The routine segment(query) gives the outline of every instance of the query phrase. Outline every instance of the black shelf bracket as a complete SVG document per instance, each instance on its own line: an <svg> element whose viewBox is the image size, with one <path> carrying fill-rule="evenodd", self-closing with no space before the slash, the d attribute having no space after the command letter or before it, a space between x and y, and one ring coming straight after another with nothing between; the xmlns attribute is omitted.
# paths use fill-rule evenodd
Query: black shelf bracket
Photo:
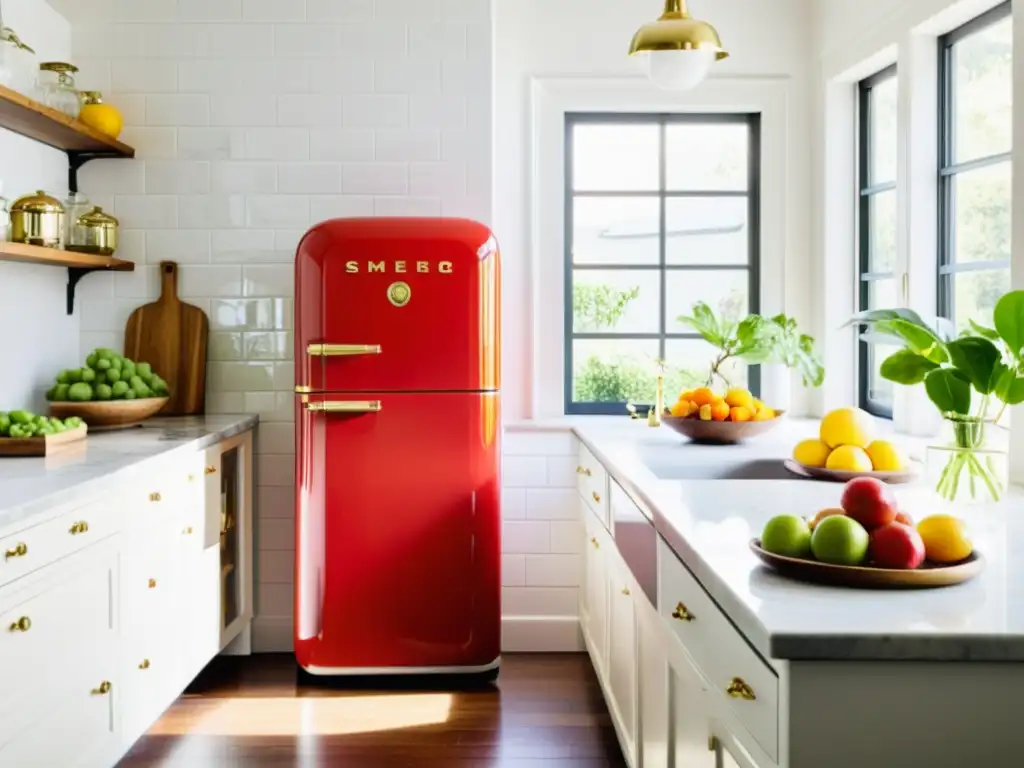
<svg viewBox="0 0 1024 768"><path fill-rule="evenodd" d="M68 279L67 288L66 311L67 315L72 315L74 311L74 307L76 290L77 285L84 276L95 271L109 271L103 268L68 267Z"/></svg>
<svg viewBox="0 0 1024 768"><path fill-rule="evenodd" d="M78 172L81 167L91 160L110 158L122 158L125 156L113 151L101 151L67 150L67 154L69 163L68 186L70 194L79 192L78 179Z"/></svg>

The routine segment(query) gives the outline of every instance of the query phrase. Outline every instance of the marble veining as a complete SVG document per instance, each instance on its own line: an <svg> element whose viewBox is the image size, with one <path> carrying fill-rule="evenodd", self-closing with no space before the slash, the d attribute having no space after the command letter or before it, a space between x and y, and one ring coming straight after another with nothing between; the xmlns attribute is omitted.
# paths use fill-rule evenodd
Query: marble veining
<svg viewBox="0 0 1024 768"><path fill-rule="evenodd" d="M141 427L122 431L92 434L86 440L45 458L0 458L0 536L15 532L102 494L116 482L122 482L149 470L153 463L167 458L177 452L194 452L254 428L258 422L257 415L208 415L204 416L150 419Z"/></svg>
<svg viewBox="0 0 1024 768"><path fill-rule="evenodd" d="M673 462L721 469L773 456L782 461L799 437L814 433L814 422L792 422L742 446L706 447L689 444L667 428L651 429L644 423L620 419L567 424L629 494L651 509L657 531L757 651L768 660L901 660L1024 661L1024 491L1014 486L1002 502L981 507L944 509L926 481L894 488L901 507L918 519L937 511L951 511L966 520L977 550L987 559L986 571L973 581L951 588L916 591L857 590L808 584L787 579L762 566L747 547L770 517L783 513L811 515L821 508L839 504L840 484L797 479L740 480L662 479Z"/></svg>

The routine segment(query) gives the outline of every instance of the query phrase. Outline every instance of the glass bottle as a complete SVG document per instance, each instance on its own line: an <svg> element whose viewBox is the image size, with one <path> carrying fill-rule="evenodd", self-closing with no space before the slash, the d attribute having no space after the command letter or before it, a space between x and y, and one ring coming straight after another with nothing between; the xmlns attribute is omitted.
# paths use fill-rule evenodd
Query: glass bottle
<svg viewBox="0 0 1024 768"><path fill-rule="evenodd" d="M66 249L85 244L85 234L77 226L78 219L92 210L92 206L88 198L82 192L71 192L63 202L66 213L64 239Z"/></svg>
<svg viewBox="0 0 1024 768"><path fill-rule="evenodd" d="M82 105L81 97L75 86L74 74L79 71L77 67L71 64L63 62L45 62L40 64L39 87L42 103L73 118L77 118L81 111Z"/></svg>

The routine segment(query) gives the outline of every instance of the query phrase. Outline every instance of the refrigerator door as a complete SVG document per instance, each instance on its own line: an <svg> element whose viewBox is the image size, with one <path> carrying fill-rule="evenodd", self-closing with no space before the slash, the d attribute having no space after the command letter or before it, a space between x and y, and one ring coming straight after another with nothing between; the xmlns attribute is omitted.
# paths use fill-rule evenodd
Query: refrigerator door
<svg viewBox="0 0 1024 768"><path fill-rule="evenodd" d="M424 395L378 392L358 395L315 395L297 399L298 464L295 629L295 653L300 666L318 674L377 674L389 672L478 671L492 664L500 654L500 425L499 395L461 393Z"/></svg>
<svg viewBox="0 0 1024 768"><path fill-rule="evenodd" d="M480 223L458 219L377 219L334 219L312 229L299 246L296 261L296 385L302 390L317 392L412 391L490 391L499 389L500 257L492 232Z"/></svg>

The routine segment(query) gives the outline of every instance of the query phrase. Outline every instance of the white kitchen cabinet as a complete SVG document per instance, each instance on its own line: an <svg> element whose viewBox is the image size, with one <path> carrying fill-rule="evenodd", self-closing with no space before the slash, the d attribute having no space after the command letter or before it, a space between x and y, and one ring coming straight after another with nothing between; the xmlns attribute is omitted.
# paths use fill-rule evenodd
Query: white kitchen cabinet
<svg viewBox="0 0 1024 768"><path fill-rule="evenodd" d="M619 732L624 754L629 765L636 765L637 701L637 690L638 661L633 590L636 589L625 565L618 561L618 557L613 550L608 553L609 593L609 606L608 689L611 695L609 706Z"/></svg>
<svg viewBox="0 0 1024 768"><path fill-rule="evenodd" d="M252 616L252 431L214 445L212 451L178 452L107 488L102 498L72 507L20 532L6 533L2 539L10 568L0 567L0 674L6 682L0 689L0 767L111 768L167 708L209 661L245 630Z"/></svg>
<svg viewBox="0 0 1024 768"><path fill-rule="evenodd" d="M673 767L678 768L717 768L714 754L711 750L713 746L706 689L700 674L690 661L677 654L670 672L672 711L672 737Z"/></svg>
<svg viewBox="0 0 1024 768"><path fill-rule="evenodd" d="M611 539L599 521L585 508L584 576L585 580L584 588L580 590L583 597L583 611L582 626L584 637L599 677L604 678L608 664L608 653L609 579L606 553L611 545Z"/></svg>
<svg viewBox="0 0 1024 768"><path fill-rule="evenodd" d="M669 768L673 765L671 751L672 744L671 703L671 671L657 614L646 600L638 599L636 603L637 627L637 677L638 711L637 764L649 768Z"/></svg>

